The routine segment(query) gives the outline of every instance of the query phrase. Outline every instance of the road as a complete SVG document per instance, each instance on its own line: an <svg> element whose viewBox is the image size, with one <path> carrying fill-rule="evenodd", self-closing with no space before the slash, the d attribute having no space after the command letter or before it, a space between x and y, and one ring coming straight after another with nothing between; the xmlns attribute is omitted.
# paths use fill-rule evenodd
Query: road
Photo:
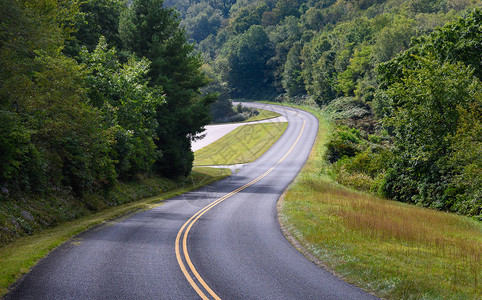
<svg viewBox="0 0 482 300"><path fill-rule="evenodd" d="M236 174L216 183L193 192L170 199L160 206L87 231L55 250L38 264L20 281L6 298L11 299L225 299L372 299L372 296L330 274L308 260L289 244L281 232L277 219L276 202L303 165L312 147L318 127L316 118L306 112L269 105L269 109L283 114L289 122L287 130L277 143L255 162L248 164Z"/></svg>

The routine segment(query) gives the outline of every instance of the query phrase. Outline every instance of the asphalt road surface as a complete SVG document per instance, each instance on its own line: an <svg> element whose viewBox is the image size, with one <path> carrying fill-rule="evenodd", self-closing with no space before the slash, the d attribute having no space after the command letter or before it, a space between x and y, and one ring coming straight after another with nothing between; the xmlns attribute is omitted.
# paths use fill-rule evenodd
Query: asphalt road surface
<svg viewBox="0 0 482 300"><path fill-rule="evenodd" d="M6 299L256 299L372 299L372 296L326 272L300 254L283 236L277 220L276 201L296 175L305 162L312 147L318 127L316 118L303 111L273 106L268 106L271 110L281 113L287 118L289 125L286 132L272 148L256 161L247 165L236 174L216 183L193 192L170 199L160 206L87 231L53 251L17 283Z"/></svg>

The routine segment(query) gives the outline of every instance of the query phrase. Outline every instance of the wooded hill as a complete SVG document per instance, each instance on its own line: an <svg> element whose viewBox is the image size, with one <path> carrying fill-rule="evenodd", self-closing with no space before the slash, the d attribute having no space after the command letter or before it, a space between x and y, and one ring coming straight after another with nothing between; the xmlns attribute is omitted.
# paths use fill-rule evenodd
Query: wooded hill
<svg viewBox="0 0 482 300"><path fill-rule="evenodd" d="M326 109L337 125L328 144L327 160L331 163L331 175L341 183L397 200L482 217L482 152L481 109L482 17L480 1L460 0L366 0L362 1L340 0L309 1L299 0L240 0L236 1L166 0L166 4L176 7L180 12L182 24L207 63L202 68L213 81L206 90L219 92L222 97L275 98L279 101L314 103Z"/></svg>
<svg viewBox="0 0 482 300"><path fill-rule="evenodd" d="M210 120L210 109L218 94L222 99L243 97L314 103L325 108L337 125L328 144L327 159L332 165L330 173L339 182L398 200L481 217L482 198L481 70L482 37L480 0L366 0L362 1L242 0L238 1L108 0L67 1L59 0L0 0L0 172L0 199L15 198L16 192L45 195L64 190L81 199L85 193L107 190L119 180L129 181L139 175L156 174L169 177L185 176L191 171L193 157L189 142Z"/></svg>
<svg viewBox="0 0 482 300"><path fill-rule="evenodd" d="M132 1L130 7L122 0L68 1L44 0L39 1L21 0L1 0L0 53L0 196L5 197L18 191L48 194L52 191L67 189L79 196L94 190L108 189L117 179L128 180L139 174L157 174L169 177L190 174L193 158L190 146L190 137L200 133L210 120L209 108L215 98L211 95L201 95L200 88L207 84L208 79L201 71L202 60L193 50L180 26L176 11L163 7L162 1Z"/></svg>

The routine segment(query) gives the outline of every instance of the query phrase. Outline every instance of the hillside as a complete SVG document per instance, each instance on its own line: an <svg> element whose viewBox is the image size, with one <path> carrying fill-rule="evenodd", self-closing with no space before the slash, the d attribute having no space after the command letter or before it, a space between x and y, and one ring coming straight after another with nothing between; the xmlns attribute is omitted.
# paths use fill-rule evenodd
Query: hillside
<svg viewBox="0 0 482 300"><path fill-rule="evenodd" d="M2 229L0 244L11 242L20 235L31 234L39 230L85 214L158 192L160 182L184 183L184 178L190 175L194 158L191 148L191 137L202 132L211 119L210 107L216 96L200 92L209 80L201 70L202 60L195 53L179 23L176 12L163 7L163 1L131 1L129 6L122 0L64 1L1 0L0 51L0 222ZM106 199L126 186L133 186L146 191L121 199Z"/></svg>
<svg viewBox="0 0 482 300"><path fill-rule="evenodd" d="M280 1L257 1L241 0L232 2L200 1L165 1L180 11L181 23L205 61L203 69L212 81L205 91L216 91L226 98L272 99L295 103L315 103L326 110L337 126L329 142L326 158L330 163L332 176L340 183L397 200L480 217L482 204L482 176L480 116L481 99L480 94L482 35L480 1L415 0L317 1L288 0Z"/></svg>

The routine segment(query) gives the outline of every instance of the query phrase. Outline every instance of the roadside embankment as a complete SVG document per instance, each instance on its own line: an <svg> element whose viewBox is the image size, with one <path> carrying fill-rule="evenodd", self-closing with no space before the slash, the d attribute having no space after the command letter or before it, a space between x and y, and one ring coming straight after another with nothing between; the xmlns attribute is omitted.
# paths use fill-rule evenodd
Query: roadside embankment
<svg viewBox="0 0 482 300"><path fill-rule="evenodd" d="M320 122L317 140L308 161L296 179L285 193L279 204L279 219L288 238L317 263L337 274L347 281L375 294L380 297L394 299L454 298L461 299L480 299L482 291L481 265L482 243L482 224L470 218L384 199L356 191L337 184L327 175L329 167L325 161L325 144L332 128L320 110L300 106L318 117Z"/></svg>
<svg viewBox="0 0 482 300"><path fill-rule="evenodd" d="M162 200L175 196L208 184L228 176L231 172L225 169L203 168L194 168L190 177L175 181L157 177L142 177L128 183L120 183L114 186L108 194L104 195L97 194L87 195L82 201L73 197L67 193L44 197L29 195L23 195L22 199L4 201L0 202L0 220L2 245L0 249L0 295L6 294L8 287L30 269L40 259L46 255L52 250L77 234L95 226L130 213L162 204Z"/></svg>

